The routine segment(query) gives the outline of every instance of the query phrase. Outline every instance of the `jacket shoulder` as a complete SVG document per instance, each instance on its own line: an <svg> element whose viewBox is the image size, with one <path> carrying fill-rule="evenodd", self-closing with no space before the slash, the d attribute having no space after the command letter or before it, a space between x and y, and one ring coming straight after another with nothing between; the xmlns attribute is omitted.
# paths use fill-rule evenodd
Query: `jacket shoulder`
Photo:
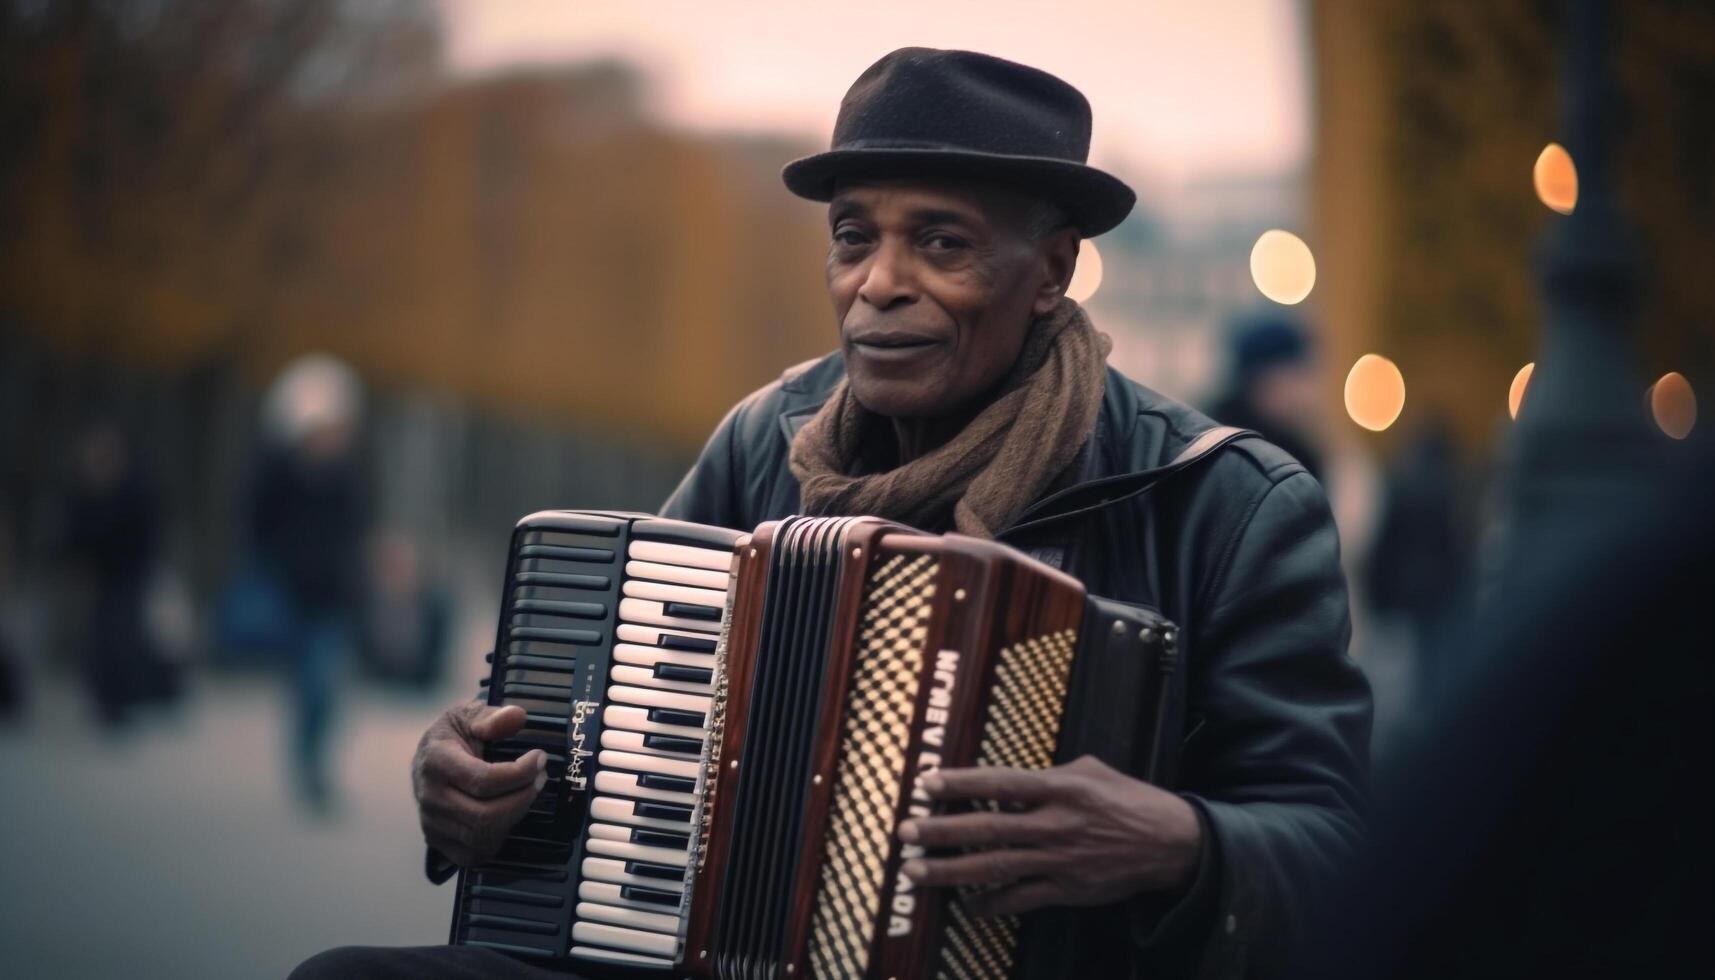
<svg viewBox="0 0 1715 980"><path fill-rule="evenodd" d="M778 378L750 393L733 407L722 427L728 428L739 455L749 456L774 450L784 454L787 433L782 423L796 419L807 419L827 400L844 376L842 359L837 351L785 369Z"/></svg>
<svg viewBox="0 0 1715 980"><path fill-rule="evenodd" d="M1137 470L1166 464L1201 434L1222 424L1192 406L1156 391L1111 368L1105 410L1110 430L1125 435L1117 441L1128 447L1132 458L1113 461ZM1233 441L1203 467L1203 482L1211 479L1230 488L1245 486L1260 492L1297 473L1307 472L1302 464L1277 446L1256 434Z"/></svg>

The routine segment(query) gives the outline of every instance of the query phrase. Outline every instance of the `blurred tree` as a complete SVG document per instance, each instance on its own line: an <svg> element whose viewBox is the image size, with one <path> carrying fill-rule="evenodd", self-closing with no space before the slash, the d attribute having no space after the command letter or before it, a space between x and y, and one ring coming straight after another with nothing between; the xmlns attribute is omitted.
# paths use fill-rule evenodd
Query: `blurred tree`
<svg viewBox="0 0 1715 980"><path fill-rule="evenodd" d="M272 298L269 283L289 200L275 192L284 177L307 163L329 99L379 99L430 78L439 62L439 26L418 0L363 4L326 0L284 3L271 0L70 1L59 4L0 4L0 257L0 286L10 311L77 346L168 361L257 322Z"/></svg>

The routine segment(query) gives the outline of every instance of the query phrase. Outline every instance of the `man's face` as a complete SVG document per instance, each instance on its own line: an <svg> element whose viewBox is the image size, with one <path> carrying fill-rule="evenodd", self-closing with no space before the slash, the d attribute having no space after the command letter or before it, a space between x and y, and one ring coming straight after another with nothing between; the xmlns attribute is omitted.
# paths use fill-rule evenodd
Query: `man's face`
<svg viewBox="0 0 1715 980"><path fill-rule="evenodd" d="M830 204L831 243L827 263L827 282L839 325L842 348L853 394L868 411L895 418L935 418L969 410L1004 378L1016 360L1032 319L1054 306L1071 274L1077 247L1075 233L1068 229L1032 241L1025 226L1031 204L1017 195L989 186L918 181L867 184L841 188Z"/></svg>

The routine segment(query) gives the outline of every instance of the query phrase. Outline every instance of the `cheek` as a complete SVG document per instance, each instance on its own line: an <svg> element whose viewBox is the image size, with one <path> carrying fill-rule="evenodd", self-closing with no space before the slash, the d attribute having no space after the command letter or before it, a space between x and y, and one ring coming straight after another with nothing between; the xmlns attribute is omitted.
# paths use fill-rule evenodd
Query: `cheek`
<svg viewBox="0 0 1715 980"><path fill-rule="evenodd" d="M862 280L859 270L853 266L839 262L830 256L826 265L826 288L839 321L843 323L844 318L856 299Z"/></svg>

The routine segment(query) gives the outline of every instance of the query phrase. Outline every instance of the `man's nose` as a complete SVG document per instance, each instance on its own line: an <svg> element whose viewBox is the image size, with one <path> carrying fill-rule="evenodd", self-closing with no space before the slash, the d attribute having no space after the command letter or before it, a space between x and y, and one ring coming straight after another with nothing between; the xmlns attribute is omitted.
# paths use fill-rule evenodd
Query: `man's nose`
<svg viewBox="0 0 1715 980"><path fill-rule="evenodd" d="M909 251L901 242L885 241L871 255L864 280L859 290L859 297L869 305L883 310L916 300L917 289L910 263Z"/></svg>

